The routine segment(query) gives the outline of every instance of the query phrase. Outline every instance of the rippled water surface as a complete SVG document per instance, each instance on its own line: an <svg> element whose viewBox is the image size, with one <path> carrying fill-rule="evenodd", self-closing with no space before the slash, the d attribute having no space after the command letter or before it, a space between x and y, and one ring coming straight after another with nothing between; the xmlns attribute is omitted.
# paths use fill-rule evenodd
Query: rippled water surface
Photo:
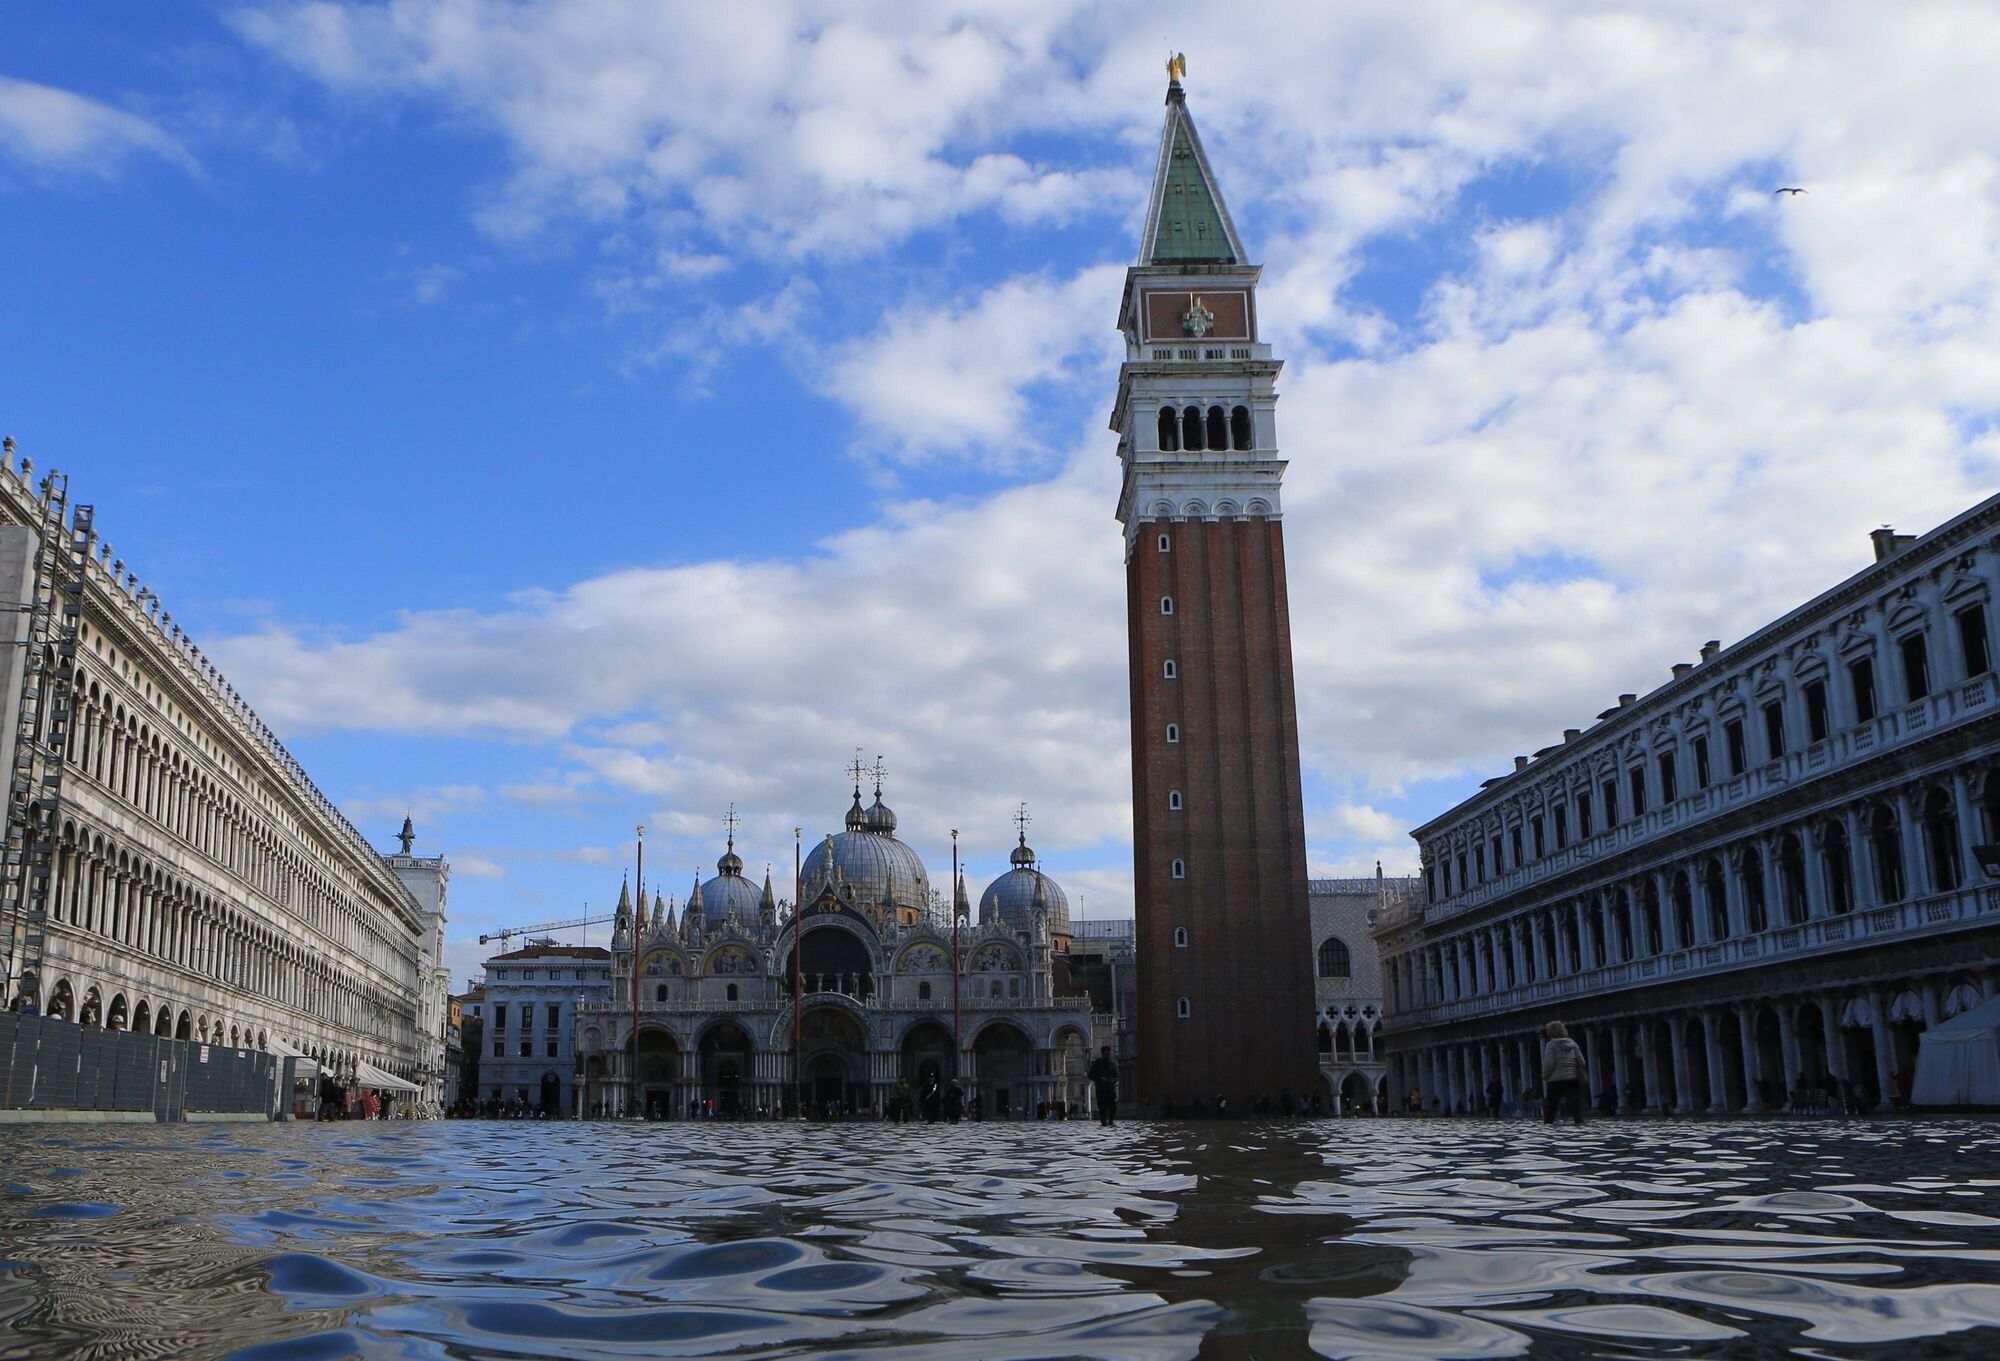
<svg viewBox="0 0 2000 1361"><path fill-rule="evenodd" d="M2000 1353L2000 1131L1994 1122L1598 1123L1579 1130L1465 1121L1353 1121L1307 1125L635 1125L510 1123L0 1127L0 1356L523 1357L739 1356L1026 1357L1987 1357Z"/></svg>

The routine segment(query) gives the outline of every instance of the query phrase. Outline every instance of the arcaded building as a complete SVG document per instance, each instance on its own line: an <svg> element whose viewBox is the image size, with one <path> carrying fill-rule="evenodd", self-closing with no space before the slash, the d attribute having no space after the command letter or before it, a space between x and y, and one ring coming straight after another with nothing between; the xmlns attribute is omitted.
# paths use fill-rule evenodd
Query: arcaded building
<svg viewBox="0 0 2000 1361"><path fill-rule="evenodd" d="M1329 1109L1343 1114L1384 1113L1387 1099L1386 1062L1380 1039L1384 1018L1383 972L1372 932L1387 910L1402 908L1421 895L1421 878L1383 875L1378 864L1375 876L1309 880L1316 1009L1315 1024L1323 1098Z"/></svg>
<svg viewBox="0 0 2000 1361"><path fill-rule="evenodd" d="M72 504L62 475L37 476L9 442L0 474L0 572L11 631L0 703L9 788L7 865L0 905L5 1004L76 1022L319 1058L341 1078L416 1080L430 1094L442 1093L444 1009L424 1002L442 935L444 862L408 860L408 878L435 890L426 906L323 792L97 531L91 507Z"/></svg>
<svg viewBox="0 0 2000 1361"><path fill-rule="evenodd" d="M1871 565L1728 649L1711 642L1644 698L1632 694L1412 835L1421 844L1425 897L1385 916L1376 931L1386 969L1391 1089L1420 1092L1427 1108L1465 1107L1494 1081L1511 1101L1538 1084L1539 1036L1546 1021L1562 1019L1585 1046L1596 1103L1670 1112L1762 1111L1830 1081L1876 1105L1892 1103L1911 1078L1921 1032L1993 995L2000 984L2000 892L1987 870L2000 840L2000 714L1993 663L1993 598L2000 581L2000 496L1917 538L1877 530Z"/></svg>
<svg viewBox="0 0 2000 1361"><path fill-rule="evenodd" d="M799 911L776 892L768 869L760 883L747 876L731 830L714 876L695 883L679 905L621 891L610 955L611 999L585 995L576 1007L581 1112L680 1116L696 1103L723 1116L776 1110L883 1111L902 1083L915 1094L931 1079L977 1095L986 1118L1022 1117L1057 1099L1080 1109L1088 1102L1085 1069L1098 1044L1110 1042L1112 1024L1070 980L1065 958L1071 930L1067 896L1039 864L1022 831L1008 869L980 894L976 921L962 880L947 898L933 889L923 858L897 835L898 817L883 801L879 773L873 804L864 807L858 783L842 828L806 848L797 885Z"/></svg>

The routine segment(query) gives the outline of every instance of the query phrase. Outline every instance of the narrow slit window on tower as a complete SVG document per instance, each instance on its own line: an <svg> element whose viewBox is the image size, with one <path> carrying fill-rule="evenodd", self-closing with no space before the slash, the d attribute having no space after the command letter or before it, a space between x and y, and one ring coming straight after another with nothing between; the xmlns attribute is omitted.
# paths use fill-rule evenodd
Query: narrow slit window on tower
<svg viewBox="0 0 2000 1361"><path fill-rule="evenodd" d="M1178 789L1169 791L1168 804L1170 811L1180 811L1184 808L1183 797Z"/></svg>
<svg viewBox="0 0 2000 1361"><path fill-rule="evenodd" d="M1234 450L1249 450L1253 444L1253 432L1250 414L1247 407L1238 404L1231 412L1231 445Z"/></svg>
<svg viewBox="0 0 2000 1361"><path fill-rule="evenodd" d="M1176 1002L1176 1015L1178 1019L1189 1019L1191 1015L1191 1003L1187 997L1179 997Z"/></svg>
<svg viewBox="0 0 2000 1361"><path fill-rule="evenodd" d="M1211 450L1226 450L1230 447L1226 416L1222 407L1218 405L1210 407L1207 416L1207 444Z"/></svg>
<svg viewBox="0 0 2000 1361"><path fill-rule="evenodd" d="M1180 740L1180 729L1178 724L1169 723L1166 728L1166 741L1170 744L1177 744Z"/></svg>
<svg viewBox="0 0 2000 1361"><path fill-rule="evenodd" d="M1167 553L1171 551L1171 537L1167 534L1163 533L1158 536L1158 551L1162 553Z"/></svg>
<svg viewBox="0 0 2000 1361"><path fill-rule="evenodd" d="M1177 413L1170 407L1161 407L1158 413L1158 446L1162 451L1173 452L1179 450L1179 421Z"/></svg>
<svg viewBox="0 0 2000 1361"><path fill-rule="evenodd" d="M1171 596L1163 596L1160 600L1160 611L1162 615L1172 615L1174 612L1173 600Z"/></svg>
<svg viewBox="0 0 2000 1361"><path fill-rule="evenodd" d="M1177 666L1174 660L1168 659L1163 662L1163 677L1167 680L1177 679Z"/></svg>
<svg viewBox="0 0 2000 1361"><path fill-rule="evenodd" d="M1177 880L1186 878L1185 861L1177 858L1172 861L1171 870L1171 877Z"/></svg>
<svg viewBox="0 0 2000 1361"><path fill-rule="evenodd" d="M1188 948L1189 938L1187 927L1175 927L1174 934L1174 944L1176 948Z"/></svg>

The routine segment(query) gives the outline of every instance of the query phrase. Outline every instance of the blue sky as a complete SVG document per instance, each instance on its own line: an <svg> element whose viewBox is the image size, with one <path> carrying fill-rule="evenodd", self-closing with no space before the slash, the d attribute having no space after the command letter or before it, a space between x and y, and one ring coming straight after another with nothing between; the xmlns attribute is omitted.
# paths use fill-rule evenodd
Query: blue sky
<svg viewBox="0 0 2000 1361"><path fill-rule="evenodd" d="M1093 916L1130 913L1122 594L1111 435L1117 289L1135 240L1161 112L1163 32L1190 54L1190 99L1238 226L1266 268L1262 315L1287 369L1279 411L1314 869L1411 868L1405 831L1628 690L1646 691L1707 637L1734 638L1856 568L1874 524L1924 529L1991 491L2000 203L1993 28L1972 6L1618 9L1558 4L1276 6L1022 5L681 7L428 0L270 4L85 4L0 10L0 425L97 505L105 536L292 744L325 789L384 845L408 807L426 848L454 858L454 962L466 972L478 933L611 900L637 823L649 825L649 879L677 894L718 856L722 810L736 801L753 869L839 821L852 749L886 758L890 799L940 879L956 825L979 881L1003 868L1010 810L1027 800L1043 859Z"/></svg>

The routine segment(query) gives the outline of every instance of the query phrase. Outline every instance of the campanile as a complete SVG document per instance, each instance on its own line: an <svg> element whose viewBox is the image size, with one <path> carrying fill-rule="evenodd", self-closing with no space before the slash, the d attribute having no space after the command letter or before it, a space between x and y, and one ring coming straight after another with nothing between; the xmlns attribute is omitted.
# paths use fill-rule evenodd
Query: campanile
<svg viewBox="0 0 2000 1361"><path fill-rule="evenodd" d="M1299 756L1282 530L1275 383L1281 365L1259 339L1256 293L1261 267L1249 263L1187 109L1179 57L1170 63L1164 129L1137 263L1128 270L1118 321L1127 345L1113 416L1123 473L1117 516L1123 527L1128 586L1138 987L1139 1100L1148 1106L1226 1096L1238 1110L1259 1096L1308 1095L1317 1083L1310 933Z"/></svg>

